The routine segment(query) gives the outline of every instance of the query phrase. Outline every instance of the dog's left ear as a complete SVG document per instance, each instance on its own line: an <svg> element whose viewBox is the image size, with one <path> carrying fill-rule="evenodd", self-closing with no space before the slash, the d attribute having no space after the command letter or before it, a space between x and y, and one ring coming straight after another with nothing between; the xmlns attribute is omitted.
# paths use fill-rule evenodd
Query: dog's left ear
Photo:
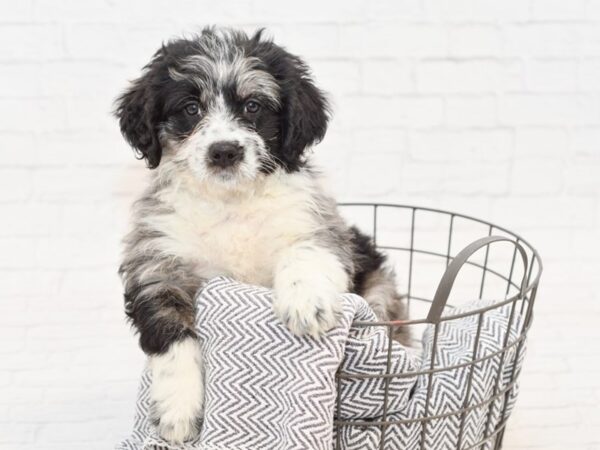
<svg viewBox="0 0 600 450"><path fill-rule="evenodd" d="M286 161L291 165L295 165L301 161L304 151L309 147L321 141L325 135L329 119L329 106L324 93L313 84L308 67L298 58L293 56L293 68L291 76L285 82L285 93L282 104L283 119L282 124L282 148Z"/></svg>

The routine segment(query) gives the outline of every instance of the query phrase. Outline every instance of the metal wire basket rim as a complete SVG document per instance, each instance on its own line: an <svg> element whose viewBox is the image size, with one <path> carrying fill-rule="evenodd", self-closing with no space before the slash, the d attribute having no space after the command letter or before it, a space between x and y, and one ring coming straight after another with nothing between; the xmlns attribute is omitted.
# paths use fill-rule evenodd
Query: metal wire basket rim
<svg viewBox="0 0 600 450"><path fill-rule="evenodd" d="M533 253L532 261L536 260L539 267L538 273L534 279L529 281L528 290L532 284L533 285L537 284L543 270L543 265L538 251L526 240L516 233L505 228L484 220L460 213L428 207L424 207L402 204L384 203L372 202L374 203L362 202L341 202L338 206L355 206L384 207L410 209L414 211L419 210L443 214L474 221L506 233L512 236L519 242L526 244Z"/></svg>
<svg viewBox="0 0 600 450"><path fill-rule="evenodd" d="M533 317L533 309L543 268L539 253L530 243L517 234L507 229L468 215L434 208L389 203L357 202L342 202L339 207L365 208L371 217L374 244L383 250L397 250L405 253L409 260L407 295L408 301L419 300L431 304L427 317L422 319L374 322L362 321L355 324L361 326L386 326L388 336L386 372L378 375L337 372L336 426L373 427L380 429L379 448L383 450L386 444L386 431L392 425L414 424L420 427L420 449L426 449L427 428L433 421L456 417L460 423L456 448L463 448L463 439L468 411L487 410L484 428L473 437L480 442L469 444L469 449L477 448L490 441L496 450L500 450L508 417L509 395L514 392L521 369L519 363ZM434 324L431 361L414 371L403 374L393 374L391 364L394 327L415 324ZM373 421L359 417L354 420L339 420L342 379L380 379L384 384L383 415ZM446 367L436 367L436 352L441 323L464 317L478 318L477 332L470 360ZM445 310L454 284L466 264L482 269L478 299L483 299L486 274L504 281L503 295L487 296L492 303L473 304L470 310ZM425 376L426 395L423 413L416 417L388 417L388 401L390 385L394 378L416 377ZM446 373L452 377L452 370L468 370L467 392L461 405L430 411L434 377ZM444 259L445 267L432 300L412 294L413 261L420 254L427 254ZM509 306L510 313L501 349L488 349L491 353L479 357L481 328L486 311ZM486 399L477 399L470 396L475 369L499 358L499 367L494 370L496 374L493 391L485 394ZM487 265L491 243L510 242L513 246L509 274L498 273ZM383 230L393 229L395 221L402 225L398 231L404 233L404 223L408 220L411 245L407 248L380 245L380 220L390 223ZM446 249L431 252L414 246L421 247L419 226L423 217L428 218L423 213L432 213L435 219L426 229L433 235L438 233L446 237ZM456 245L463 241L463 230L478 235L476 227L462 228L462 221L487 228L479 237L458 251ZM519 309L524 321L519 324L517 335L509 332ZM478 264L472 255L485 248L484 262ZM390 213L403 211L402 218L395 220L385 216ZM341 434L336 427L336 449L341 448ZM510 357L513 362L512 368L505 367L505 359ZM518 269L517 257L520 252L523 270ZM494 406L501 400L500 409L492 414ZM509 297L513 286L519 292ZM500 379L507 384L500 387Z"/></svg>
<svg viewBox="0 0 600 450"><path fill-rule="evenodd" d="M457 217L476 222L490 227L490 234L495 229L511 236L510 242L526 245L532 253L526 287L520 292L513 296L496 302L492 305L458 314L442 316L440 322L452 320L484 313L492 309L498 308L521 299L522 295L530 292L538 286L543 269L543 265L538 251L526 240L519 235L503 227L498 226L487 221L463 214L434 208L409 205L386 203L350 202L341 202L339 206L356 207L369 207L375 210L379 207L410 209L413 213L413 228L414 226L414 213L418 210L443 214L452 218ZM362 327L371 326L396 326L432 323L425 318L419 319L396 321L358 321L353 324ZM422 254L427 254L447 258L449 262L454 259L448 255L417 249L387 246L387 248ZM507 281L515 288L519 288L515 283L493 270L470 261L464 263L481 268ZM530 277L535 263L537 263L538 269L534 277ZM386 248L385 245L379 248ZM527 296L523 297L528 300Z"/></svg>

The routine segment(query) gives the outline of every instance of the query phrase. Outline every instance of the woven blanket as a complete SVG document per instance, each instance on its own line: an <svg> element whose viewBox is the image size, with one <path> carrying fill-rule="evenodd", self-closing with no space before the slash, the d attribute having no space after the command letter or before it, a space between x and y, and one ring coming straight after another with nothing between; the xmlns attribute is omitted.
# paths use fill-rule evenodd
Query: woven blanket
<svg viewBox="0 0 600 450"><path fill-rule="evenodd" d="M143 373L137 402L133 434L115 448L119 450L161 450L165 449L198 450L253 450L328 449L360 450L381 449L382 427L376 424L383 414L386 379L366 377L339 381L340 399L336 399L336 370L351 375L382 375L388 372L388 338L384 327L351 326L354 321L376 321L375 316L364 299L352 294L342 295L343 313L337 327L320 339L293 336L278 320L272 311L270 290L238 283L221 276L209 282L197 297L197 330L205 360L205 413L200 437L181 446L169 444L159 437L149 417L149 390L151 375L147 368ZM429 386L428 377L412 375L420 368L429 369L434 357L434 369L471 361L476 338L479 342L479 358L492 354L502 347L510 315L510 305L490 311L483 316L478 337L478 321L476 315L439 324L437 344L433 349L433 326L428 326L423 337L425 357L419 358L396 342L392 342L389 372L404 376L389 378L387 389L388 421L399 421L437 415L443 416L427 423L424 431L422 422L387 425L384 430L385 450L420 449L421 440L425 438L425 448L435 450L456 448L458 442L467 447L493 432L503 415L509 415L516 396L516 388L505 389L512 379L518 345L511 347L502 360L499 354L483 360L470 371L468 366L435 373ZM521 325L521 318L517 314L509 331L509 343L515 340ZM347 425L334 428L336 405L338 420L360 421L363 426ZM465 406L472 408L463 415L444 415ZM490 398L497 393L493 401L476 406ZM365 426L365 422L373 422L374 426ZM428 388L432 395L427 403Z"/></svg>

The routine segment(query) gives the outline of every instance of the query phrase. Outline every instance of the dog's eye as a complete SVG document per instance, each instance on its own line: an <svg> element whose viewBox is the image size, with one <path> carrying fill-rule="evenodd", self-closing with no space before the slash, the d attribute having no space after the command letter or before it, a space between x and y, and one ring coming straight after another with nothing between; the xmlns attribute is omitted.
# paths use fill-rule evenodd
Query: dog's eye
<svg viewBox="0 0 600 450"><path fill-rule="evenodd" d="M196 102L188 102L184 107L185 112L189 115L197 115L199 112L199 104Z"/></svg>
<svg viewBox="0 0 600 450"><path fill-rule="evenodd" d="M253 114L257 113L259 110L261 106L257 101L253 100L248 100L245 104L244 108L246 113Z"/></svg>

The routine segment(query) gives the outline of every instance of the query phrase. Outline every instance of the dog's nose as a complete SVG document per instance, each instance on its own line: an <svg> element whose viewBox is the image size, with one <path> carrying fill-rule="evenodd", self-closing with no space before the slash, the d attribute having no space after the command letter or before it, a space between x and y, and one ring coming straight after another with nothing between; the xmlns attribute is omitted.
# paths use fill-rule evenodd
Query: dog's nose
<svg viewBox="0 0 600 450"><path fill-rule="evenodd" d="M243 156L243 148L235 142L229 141L220 141L211 144L208 150L208 158L211 165L223 168L230 167L242 160Z"/></svg>

